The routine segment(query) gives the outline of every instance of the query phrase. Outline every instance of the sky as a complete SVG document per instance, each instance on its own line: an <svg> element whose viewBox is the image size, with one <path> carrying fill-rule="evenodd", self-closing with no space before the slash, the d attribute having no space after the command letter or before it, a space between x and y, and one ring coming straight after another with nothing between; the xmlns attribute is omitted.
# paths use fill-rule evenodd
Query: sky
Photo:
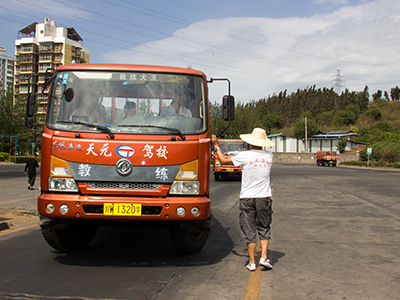
<svg viewBox="0 0 400 300"><path fill-rule="evenodd" d="M244 103L273 95L285 90L290 93L313 86L317 88L331 88L338 83L341 90L362 91L367 85L371 95L378 90L388 91L400 83L400 1L394 0L250 0L246 1L230 0L148 0L144 1L124 0L0 0L0 45L6 49L7 55L14 56L14 42L18 37L18 31L34 22L43 23L45 16L57 22L58 27L74 27L83 40L83 46L90 49L90 63L119 63L161 65L193 68L204 72L208 78L228 78L231 83L231 92L237 102ZM221 80L210 84L210 101L220 103L223 95L227 93L227 84Z"/></svg>

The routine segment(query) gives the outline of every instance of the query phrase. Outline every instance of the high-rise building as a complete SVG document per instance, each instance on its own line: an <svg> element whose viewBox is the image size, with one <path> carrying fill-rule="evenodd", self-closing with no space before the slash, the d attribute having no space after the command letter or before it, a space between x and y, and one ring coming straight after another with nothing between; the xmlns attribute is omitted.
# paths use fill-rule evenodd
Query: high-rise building
<svg viewBox="0 0 400 300"><path fill-rule="evenodd" d="M2 48L0 45L0 89L1 93L4 93L8 88L13 86L14 72L14 57L13 57L6 55L6 51L3 46Z"/></svg>
<svg viewBox="0 0 400 300"><path fill-rule="evenodd" d="M18 33L18 38L15 42L15 82L14 91L15 95L20 95L25 96L28 92L28 80L31 75L39 75L36 77L32 77L30 82L39 85L44 83L46 72L55 68L61 65L73 63L88 63L90 56L90 50L82 46L83 40L74 28L57 27L57 23L45 17L44 23L34 23L22 29ZM38 102L37 117L36 121L40 124L44 122L44 118L47 101L46 95L38 93L37 104Z"/></svg>

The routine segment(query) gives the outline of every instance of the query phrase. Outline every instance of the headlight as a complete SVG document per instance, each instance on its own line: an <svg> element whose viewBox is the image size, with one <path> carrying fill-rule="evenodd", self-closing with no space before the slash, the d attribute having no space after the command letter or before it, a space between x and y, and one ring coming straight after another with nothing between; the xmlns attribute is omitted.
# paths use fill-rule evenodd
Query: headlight
<svg viewBox="0 0 400 300"><path fill-rule="evenodd" d="M64 204L62 204L59 208L60 213L63 214L67 214L69 210L69 209L68 205Z"/></svg>
<svg viewBox="0 0 400 300"><path fill-rule="evenodd" d="M215 161L215 166L218 167L222 166L221 165L220 161L218 160Z"/></svg>
<svg viewBox="0 0 400 300"><path fill-rule="evenodd" d="M190 213L194 216L198 216L200 213L200 209L197 207L192 207L190 212L192 212Z"/></svg>
<svg viewBox="0 0 400 300"><path fill-rule="evenodd" d="M182 217L183 216L185 215L186 211L184 207L178 207L176 210L177 215Z"/></svg>
<svg viewBox="0 0 400 300"><path fill-rule="evenodd" d="M77 185L74 179L72 178L53 177L49 177L48 181L49 189L50 191L69 192L78 192L79 190Z"/></svg>
<svg viewBox="0 0 400 300"><path fill-rule="evenodd" d="M199 181L174 181L172 185L171 186L169 193L172 194L179 195L177 194L195 195L199 195L200 183Z"/></svg>

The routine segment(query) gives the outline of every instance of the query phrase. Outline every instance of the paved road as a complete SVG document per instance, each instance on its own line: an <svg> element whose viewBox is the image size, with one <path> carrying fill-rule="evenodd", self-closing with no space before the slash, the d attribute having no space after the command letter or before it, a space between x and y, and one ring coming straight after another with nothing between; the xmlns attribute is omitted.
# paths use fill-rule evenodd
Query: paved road
<svg viewBox="0 0 400 300"><path fill-rule="evenodd" d="M274 197L273 239L268 254L274 265L274 270L250 273L244 267L246 260L245 245L240 241L238 223L238 205L239 181L234 178L218 182L211 181L214 222L209 240L201 253L190 256L180 256L175 253L164 228L105 228L101 230L92 245L86 250L71 254L61 254L52 250L43 240L37 227L0 236L0 299L24 299L28 300L61 299L270 299L278 300L297 299L400 299L400 230L400 173L382 170L319 167L311 165L274 165L272 174ZM14 189L14 199L22 198L21 193L38 192L25 190L26 177L15 177L14 182L21 182L22 190L10 185L9 179L0 179L0 189L5 190Z"/></svg>
<svg viewBox="0 0 400 300"><path fill-rule="evenodd" d="M35 187L34 185L35 190L28 190L28 176L23 173L25 164L0 164L0 188L1 192L0 197L0 208L11 208L33 212L37 212L36 205L36 199L39 194L40 180L40 169L39 167Z"/></svg>

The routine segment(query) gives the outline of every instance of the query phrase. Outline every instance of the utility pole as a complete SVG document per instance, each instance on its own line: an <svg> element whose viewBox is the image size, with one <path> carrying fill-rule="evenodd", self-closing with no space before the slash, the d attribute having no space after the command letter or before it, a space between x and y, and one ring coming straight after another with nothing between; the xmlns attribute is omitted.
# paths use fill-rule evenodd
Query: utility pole
<svg viewBox="0 0 400 300"><path fill-rule="evenodd" d="M305 151L307 154L308 150L308 142L307 133L308 135L307 128L307 117L304 118L305 122Z"/></svg>
<svg viewBox="0 0 400 300"><path fill-rule="evenodd" d="M335 75L333 75L334 79L332 81L334 82L334 86L335 92L339 95L342 90L343 86L342 84L344 81L342 80L343 76L341 75L340 74L340 69L337 69L337 71Z"/></svg>

